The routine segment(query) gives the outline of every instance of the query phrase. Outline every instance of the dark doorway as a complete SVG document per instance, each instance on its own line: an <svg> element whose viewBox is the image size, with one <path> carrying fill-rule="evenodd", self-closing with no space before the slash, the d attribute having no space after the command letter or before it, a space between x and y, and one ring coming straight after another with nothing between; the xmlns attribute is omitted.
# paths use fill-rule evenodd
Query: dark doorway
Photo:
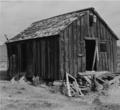
<svg viewBox="0 0 120 110"><path fill-rule="evenodd" d="M93 68L94 53L95 54L96 41L94 40L85 40L86 52L86 70L93 70L91 69L96 70L96 57L95 59L95 63Z"/></svg>

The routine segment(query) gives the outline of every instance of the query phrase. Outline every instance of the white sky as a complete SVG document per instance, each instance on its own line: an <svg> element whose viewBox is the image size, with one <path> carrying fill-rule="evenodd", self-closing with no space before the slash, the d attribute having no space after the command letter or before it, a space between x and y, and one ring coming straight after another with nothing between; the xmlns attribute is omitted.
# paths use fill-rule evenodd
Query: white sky
<svg viewBox="0 0 120 110"><path fill-rule="evenodd" d="M83 9L83 8L94 7L96 10L102 17L116 34L120 39L120 1L104 1L106 0L100 1L93 0L85 1L87 0L82 1L62 0L63 1L57 0L52 0L34 1L33 3L33 0L20 0L12 1L8 0L10 1L0 1L0 44L1 44L6 41L4 34L7 34L9 39L10 38L13 37L17 34L25 29L32 23L39 20L57 15L72 11Z"/></svg>

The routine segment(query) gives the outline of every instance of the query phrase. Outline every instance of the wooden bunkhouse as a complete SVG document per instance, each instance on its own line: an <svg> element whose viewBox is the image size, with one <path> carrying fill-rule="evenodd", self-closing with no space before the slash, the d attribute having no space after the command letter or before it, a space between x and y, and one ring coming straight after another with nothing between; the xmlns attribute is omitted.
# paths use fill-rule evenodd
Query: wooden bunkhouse
<svg viewBox="0 0 120 110"><path fill-rule="evenodd" d="M7 42L6 42L8 53L9 65L8 74L11 75L25 73L28 75L37 75L41 77L43 79L48 79L59 80L63 79L66 72L71 73L74 77L79 72L90 71L94 70L95 71L108 71L115 72L116 70L117 65L116 60L117 43L118 38L103 19L100 16L95 10L94 8L89 8L81 10L72 12L45 19L32 23L31 26L26 29L25 30L14 37Z"/></svg>

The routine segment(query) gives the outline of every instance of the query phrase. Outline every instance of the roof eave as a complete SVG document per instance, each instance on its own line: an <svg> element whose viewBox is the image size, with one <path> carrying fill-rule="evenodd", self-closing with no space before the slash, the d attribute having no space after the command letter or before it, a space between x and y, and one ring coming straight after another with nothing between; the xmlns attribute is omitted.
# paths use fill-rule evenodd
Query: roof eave
<svg viewBox="0 0 120 110"><path fill-rule="evenodd" d="M22 39L10 41L10 40L4 43L6 43L6 44L18 42L30 40L37 39L46 38L49 36L44 36L42 37L38 37L26 39ZM59 34L60 33L56 34L50 36L49 37L53 37L59 35Z"/></svg>

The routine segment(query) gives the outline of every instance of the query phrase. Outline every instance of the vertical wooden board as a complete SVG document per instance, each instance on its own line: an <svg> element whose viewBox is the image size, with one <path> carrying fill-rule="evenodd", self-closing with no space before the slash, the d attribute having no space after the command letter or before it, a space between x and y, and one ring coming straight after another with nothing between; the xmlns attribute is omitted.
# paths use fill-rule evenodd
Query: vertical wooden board
<svg viewBox="0 0 120 110"><path fill-rule="evenodd" d="M82 55L85 55L85 42L84 42L84 39L86 34L84 33L84 31L86 27L84 27L84 17L81 17L81 26L80 29L82 30L80 32L81 32L81 37L80 37L81 39L80 40L82 43L81 43L81 53ZM83 72L83 71L85 71L85 65L86 65L85 60L86 59L85 56L81 57L81 71ZM90 31L90 32L92 32ZM84 57L84 58L83 57Z"/></svg>
<svg viewBox="0 0 120 110"><path fill-rule="evenodd" d="M22 58L21 53L21 44L19 44L19 52L20 60L19 58L20 62L20 72L23 72L21 71L22 69L21 65L22 61L21 63Z"/></svg>
<svg viewBox="0 0 120 110"><path fill-rule="evenodd" d="M72 75L73 74L73 70L72 57L72 51L73 53L72 48L72 36L73 38L72 34L73 36L72 31L72 25L70 25L68 29L69 29L69 71Z"/></svg>
<svg viewBox="0 0 120 110"><path fill-rule="evenodd" d="M101 38L103 37L102 34L102 27L101 22L99 22L100 26L99 25L100 33L100 40L104 40Z"/></svg>
<svg viewBox="0 0 120 110"><path fill-rule="evenodd" d="M87 19L88 21L87 11L84 16L84 35L87 36L88 36L88 23Z"/></svg>
<svg viewBox="0 0 120 110"><path fill-rule="evenodd" d="M114 52L115 58L115 73L117 70L117 42L116 39L114 45L115 43L115 54Z"/></svg>
<svg viewBox="0 0 120 110"><path fill-rule="evenodd" d="M114 66L113 70L115 73L115 65L116 67L115 62L115 43L113 38L113 66ZM113 37L113 36L112 35L112 37Z"/></svg>
<svg viewBox="0 0 120 110"><path fill-rule="evenodd" d="M81 19L81 42L83 40L85 36L84 35L84 28L85 30L84 25L84 16L82 16Z"/></svg>
<svg viewBox="0 0 120 110"><path fill-rule="evenodd" d="M103 54L101 52L101 70L103 70Z"/></svg>
<svg viewBox="0 0 120 110"><path fill-rule="evenodd" d="M94 24L94 32L95 38L98 38L97 33L97 27L98 29L97 24L97 19L96 22Z"/></svg>
<svg viewBox="0 0 120 110"><path fill-rule="evenodd" d="M107 40L106 45L107 43L107 55L106 53L107 59L107 69L109 72L109 67L110 69L109 64L109 58L110 60L109 53L109 42L107 28L105 31L105 35Z"/></svg>
<svg viewBox="0 0 120 110"><path fill-rule="evenodd" d="M81 52L82 56L81 57L81 71L84 72L86 68L86 59L85 50L86 52L85 47L85 41L83 39L81 42L80 40Z"/></svg>
<svg viewBox="0 0 120 110"><path fill-rule="evenodd" d="M110 45L111 57L111 71L113 71L113 58L112 54L113 54L112 46L112 42L111 35L110 36Z"/></svg>
<svg viewBox="0 0 120 110"><path fill-rule="evenodd" d="M109 57L110 57L109 61L110 67L110 72L112 68L111 63L111 41L109 39Z"/></svg>
<svg viewBox="0 0 120 110"><path fill-rule="evenodd" d="M90 34L89 31L89 27L90 29L89 24L89 11L87 11L86 14L86 36L90 37L89 36Z"/></svg>
<svg viewBox="0 0 120 110"><path fill-rule="evenodd" d="M75 25L76 29L75 27L76 34L76 38L75 42L76 46L76 53L75 58L76 70L76 76L78 72L78 38L77 25L77 19L75 22L76 27ZM86 25L87 27L87 24ZM87 34L87 31L86 32Z"/></svg>
<svg viewBox="0 0 120 110"><path fill-rule="evenodd" d="M105 59L104 63L105 61L105 69L107 72L107 62L106 51L104 54Z"/></svg>
<svg viewBox="0 0 120 110"><path fill-rule="evenodd" d="M40 43L38 39L37 44L37 51L38 61L37 59L38 64L37 66L38 72L38 76L40 73L40 47L39 49L40 45L39 47Z"/></svg>
<svg viewBox="0 0 120 110"><path fill-rule="evenodd" d="M65 45L64 38L64 33L62 32L60 33L59 42L59 54L60 52L59 60L60 70L61 78L63 81L65 70L65 65L64 61L65 53L64 55L65 50L64 49Z"/></svg>
<svg viewBox="0 0 120 110"><path fill-rule="evenodd" d="M77 38L76 33L77 35L76 28L76 21L74 21L73 24L73 29L74 27L73 31L74 43L74 76L76 76L77 72L77 46L76 48L77 44Z"/></svg>
<svg viewBox="0 0 120 110"><path fill-rule="evenodd" d="M105 59L106 61L105 57L105 53L103 53L103 67L104 69L103 70L107 69L106 68Z"/></svg>
<svg viewBox="0 0 120 110"><path fill-rule="evenodd" d="M39 74L40 78L42 78L41 75L42 71L41 73L41 40L39 38L39 48L38 46L39 51L38 49L39 55Z"/></svg>
<svg viewBox="0 0 120 110"><path fill-rule="evenodd" d="M68 33L67 29L67 27L64 32L65 44L65 71L68 72L69 72L69 68L68 61L69 60L68 57L68 35L67 31Z"/></svg>
<svg viewBox="0 0 120 110"><path fill-rule="evenodd" d="M49 58L50 62L50 70L49 75L50 73L52 77L52 68L53 64L52 59L52 52L53 50L52 45L52 41L53 40L49 39L49 45L50 51L49 55L50 59Z"/></svg>
<svg viewBox="0 0 120 110"><path fill-rule="evenodd" d="M101 37L100 34L101 36L100 31L101 31L100 28L100 22L98 18L97 22L98 20L98 38L100 42Z"/></svg>
<svg viewBox="0 0 120 110"><path fill-rule="evenodd" d="M99 26L100 32L100 40L102 40L102 29L101 22L99 22Z"/></svg>
<svg viewBox="0 0 120 110"><path fill-rule="evenodd" d="M44 40L41 40L41 75L44 79Z"/></svg>
<svg viewBox="0 0 120 110"><path fill-rule="evenodd" d="M114 46L113 37L111 34L112 41L111 39L112 45L112 60L113 70L114 72L114 48L113 44Z"/></svg>
<svg viewBox="0 0 120 110"><path fill-rule="evenodd" d="M55 37L54 42L54 48L55 46L54 55L54 72L53 79L54 77L55 75L55 79L58 79L58 75L59 75L57 72L57 39Z"/></svg>
<svg viewBox="0 0 120 110"><path fill-rule="evenodd" d="M96 37L99 41L98 32L98 19L96 17L95 28L95 39Z"/></svg>
<svg viewBox="0 0 120 110"><path fill-rule="evenodd" d="M47 61L47 67L46 70L47 68L47 73L50 74L50 41L51 40L47 39L47 51L46 49L47 53L46 51Z"/></svg>
<svg viewBox="0 0 120 110"><path fill-rule="evenodd" d="M61 78L60 73L59 60L59 53L60 55L59 50L59 36L57 36L56 39L57 43L56 41L56 68L57 80L60 80Z"/></svg>
<svg viewBox="0 0 120 110"><path fill-rule="evenodd" d="M17 45L17 57L16 55L17 59L17 68L18 66L17 70L18 75L20 71L20 47L18 43Z"/></svg>
<svg viewBox="0 0 120 110"><path fill-rule="evenodd" d="M44 50L43 48L44 58L44 77L47 78L48 78L48 73L46 73L46 39L42 39L44 40L44 48L43 46Z"/></svg>
<svg viewBox="0 0 120 110"><path fill-rule="evenodd" d="M39 43L39 39L37 42L37 50L36 48L37 52L37 74L39 77L40 71L40 55L39 50L40 52Z"/></svg>
<svg viewBox="0 0 120 110"><path fill-rule="evenodd" d="M68 64L68 73L72 74L70 72L70 39L69 30L70 26L69 25L66 29L67 33L67 50L68 48L67 52Z"/></svg>
<svg viewBox="0 0 120 110"><path fill-rule="evenodd" d="M92 25L93 29L93 37L96 38L96 24L97 23L93 22L93 27Z"/></svg>
<svg viewBox="0 0 120 110"><path fill-rule="evenodd" d="M37 43L35 39L34 41L34 60L35 58L34 63L34 67L35 71L34 69L34 74L37 75L37 49L36 51L37 47Z"/></svg>
<svg viewBox="0 0 120 110"><path fill-rule="evenodd" d="M58 43L59 45L58 39L58 35L55 40L56 40L56 66L55 64L56 68L56 73L55 73L57 76L58 81L60 76L59 73L59 67L58 69L59 65L59 61L58 58L59 60L58 54L59 56L59 50L58 52L59 47Z"/></svg>
<svg viewBox="0 0 120 110"><path fill-rule="evenodd" d="M102 67L103 69L102 64L102 52L100 55L101 60L100 63L100 69L102 72Z"/></svg>
<svg viewBox="0 0 120 110"><path fill-rule="evenodd" d="M35 62L36 52L35 49L36 51L35 45L36 47L35 42L34 40L33 43L33 72L35 75ZM28 47L30 51L30 49L29 47L31 46ZM30 45L30 44L31 43L27 44Z"/></svg>
<svg viewBox="0 0 120 110"><path fill-rule="evenodd" d="M101 40L104 40L104 32L103 25L100 21L101 25Z"/></svg>
<svg viewBox="0 0 120 110"><path fill-rule="evenodd" d="M52 68L53 64L52 59L52 49L53 51L52 45L52 41L53 40L49 39L49 62L50 60L49 65L50 63L49 67L50 66L49 70L50 68L49 73L49 75L50 73L52 77Z"/></svg>
<svg viewBox="0 0 120 110"><path fill-rule="evenodd" d="M105 35L105 30L106 28L103 24L103 32L104 40L108 40L107 39Z"/></svg>
<svg viewBox="0 0 120 110"><path fill-rule="evenodd" d="M53 39L51 39L51 78L53 78L55 73L55 67L54 69L55 65L55 59L54 61L55 57L54 59L55 54L54 50L55 52L55 45L54 47L55 43ZM55 75L55 77L56 77L56 76Z"/></svg>
<svg viewBox="0 0 120 110"><path fill-rule="evenodd" d="M114 41L114 37L112 35L111 33L112 41L112 50L113 62L113 73L115 69L115 59L114 56L115 58L115 54Z"/></svg>
<svg viewBox="0 0 120 110"><path fill-rule="evenodd" d="M38 75L38 41L36 39L36 67L35 65L36 71L36 75Z"/></svg>
<svg viewBox="0 0 120 110"><path fill-rule="evenodd" d="M72 74L74 74L74 34L73 29L74 31L74 26L72 22L71 27L72 27L71 30L72 34L71 41L71 62L72 70Z"/></svg>
<svg viewBox="0 0 120 110"><path fill-rule="evenodd" d="M102 36L102 40L105 40L104 37L105 39L104 34L104 27L102 23L101 24L102 34L101 32Z"/></svg>
<svg viewBox="0 0 120 110"><path fill-rule="evenodd" d="M108 71L108 63L107 56L107 52L105 53L106 65L106 71Z"/></svg>
<svg viewBox="0 0 120 110"><path fill-rule="evenodd" d="M16 52L17 50L16 54L17 66L17 73L19 73L19 65L18 52L18 43L17 45L17 49Z"/></svg>
<svg viewBox="0 0 120 110"><path fill-rule="evenodd" d="M116 71L115 72L117 71L117 53L116 55L117 51L117 41L115 41L115 61L116 69L115 67Z"/></svg>
<svg viewBox="0 0 120 110"><path fill-rule="evenodd" d="M107 33L108 39L108 60L109 68L109 72L111 69L111 49L110 45L111 47L110 43L110 39L109 32Z"/></svg>
<svg viewBox="0 0 120 110"><path fill-rule="evenodd" d="M102 68L103 72L105 70L104 59L105 61L104 56L104 52L102 52Z"/></svg>
<svg viewBox="0 0 120 110"><path fill-rule="evenodd" d="M81 57L80 56L81 52L80 39L81 36L80 35L81 31L80 33L80 27L81 23L79 18L77 21L77 59L78 57L77 61L78 59L78 64L76 65L78 65L77 69L78 67L78 72L81 72Z"/></svg>
<svg viewBox="0 0 120 110"><path fill-rule="evenodd" d="M109 33L110 45L110 71L112 71L112 51L111 38L110 33Z"/></svg>
<svg viewBox="0 0 120 110"><path fill-rule="evenodd" d="M107 49L108 47L107 51L108 55L107 53L108 66L108 70L110 71L110 46L109 41L108 39L107 46L108 44Z"/></svg>

